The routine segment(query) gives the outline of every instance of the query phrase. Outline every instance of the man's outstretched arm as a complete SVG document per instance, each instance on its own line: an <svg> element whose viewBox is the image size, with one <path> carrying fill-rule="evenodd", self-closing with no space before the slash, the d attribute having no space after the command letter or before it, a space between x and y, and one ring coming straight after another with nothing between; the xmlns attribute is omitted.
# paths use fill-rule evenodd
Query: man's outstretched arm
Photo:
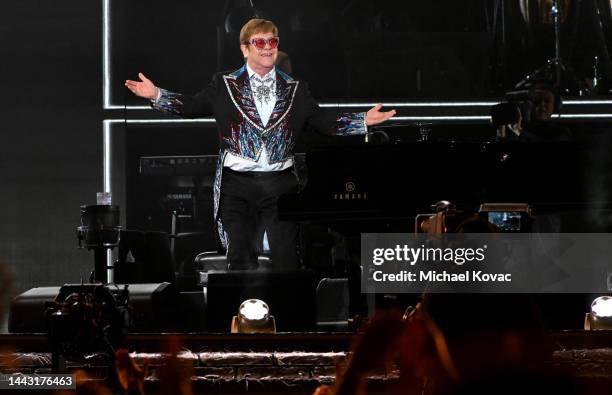
<svg viewBox="0 0 612 395"><path fill-rule="evenodd" d="M396 114L396 110L384 111L380 111L383 105L377 104L366 112L356 113L340 113L326 109L321 108L311 96L307 86L303 86L306 91L306 98L309 108L309 113L307 121L310 125L320 132L327 133L334 135L359 135L367 133L367 126L371 126L379 124L388 120Z"/></svg>
<svg viewBox="0 0 612 395"><path fill-rule="evenodd" d="M158 87L142 73L138 73L140 81L126 80L124 85L137 96L150 100L153 108L163 112L189 118L213 114L213 105L216 94L216 78L214 77L210 84L200 92L192 96L168 91Z"/></svg>

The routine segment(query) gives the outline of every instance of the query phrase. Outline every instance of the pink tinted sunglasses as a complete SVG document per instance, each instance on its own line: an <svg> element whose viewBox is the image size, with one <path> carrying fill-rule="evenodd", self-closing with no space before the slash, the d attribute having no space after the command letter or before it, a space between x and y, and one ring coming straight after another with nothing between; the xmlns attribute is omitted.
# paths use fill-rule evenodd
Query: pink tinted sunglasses
<svg viewBox="0 0 612 395"><path fill-rule="evenodd" d="M264 49L266 48L266 44L268 45L270 49L274 49L278 47L279 41L279 37L273 37L269 39L259 38L254 38L249 41L244 42L245 46L250 44L257 48L258 49Z"/></svg>

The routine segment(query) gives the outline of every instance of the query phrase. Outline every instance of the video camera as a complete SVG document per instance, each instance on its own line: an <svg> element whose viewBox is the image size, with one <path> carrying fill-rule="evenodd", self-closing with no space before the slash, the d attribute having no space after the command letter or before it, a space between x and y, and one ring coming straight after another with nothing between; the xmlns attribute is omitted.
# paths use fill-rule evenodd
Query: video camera
<svg viewBox="0 0 612 395"><path fill-rule="evenodd" d="M458 210L454 204L448 201L440 201L431 206L435 213L419 214L415 219L415 232L436 234L443 233L496 233L500 232L523 233L529 232L534 219L529 205L525 203L487 203L481 204L477 212Z"/></svg>

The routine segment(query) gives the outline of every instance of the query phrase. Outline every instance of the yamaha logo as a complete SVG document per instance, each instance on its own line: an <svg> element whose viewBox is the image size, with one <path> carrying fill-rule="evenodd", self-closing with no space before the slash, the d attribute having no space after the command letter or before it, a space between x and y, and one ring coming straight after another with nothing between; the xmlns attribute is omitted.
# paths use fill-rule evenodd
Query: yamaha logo
<svg viewBox="0 0 612 395"><path fill-rule="evenodd" d="M333 193L333 200L367 200L367 193L359 192L357 186L353 181L347 181L344 186L345 191L341 193Z"/></svg>

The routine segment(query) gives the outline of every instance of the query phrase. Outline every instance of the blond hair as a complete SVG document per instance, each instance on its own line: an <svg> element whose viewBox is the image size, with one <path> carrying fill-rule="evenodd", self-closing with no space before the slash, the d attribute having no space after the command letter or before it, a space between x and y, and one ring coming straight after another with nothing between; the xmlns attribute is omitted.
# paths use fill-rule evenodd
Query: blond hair
<svg viewBox="0 0 612 395"><path fill-rule="evenodd" d="M272 33L276 36L278 36L278 29L274 23L268 20L262 19L250 19L241 29L239 38L240 40L240 44L246 44L252 36L258 33Z"/></svg>

